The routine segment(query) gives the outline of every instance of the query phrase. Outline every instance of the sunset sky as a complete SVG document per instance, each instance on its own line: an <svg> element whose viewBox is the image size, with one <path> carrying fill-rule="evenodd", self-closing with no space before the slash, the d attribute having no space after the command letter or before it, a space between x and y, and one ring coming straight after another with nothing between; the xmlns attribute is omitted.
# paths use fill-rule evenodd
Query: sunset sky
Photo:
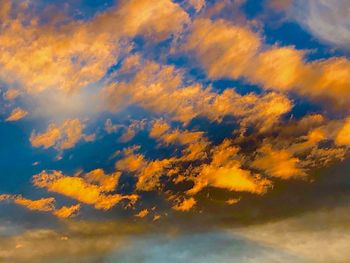
<svg viewBox="0 0 350 263"><path fill-rule="evenodd" d="M180 262L203 263L333 263L350 262L350 0L21 0L0 0L0 263L176 263Z"/></svg>

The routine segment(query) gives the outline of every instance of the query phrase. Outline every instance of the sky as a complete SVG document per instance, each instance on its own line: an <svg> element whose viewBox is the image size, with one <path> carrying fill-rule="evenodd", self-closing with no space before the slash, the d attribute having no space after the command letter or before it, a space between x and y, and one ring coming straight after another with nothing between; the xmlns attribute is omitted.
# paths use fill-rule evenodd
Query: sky
<svg viewBox="0 0 350 263"><path fill-rule="evenodd" d="M350 241L350 157L350 2L346 0L125 0L22 0L0 0L0 262L19 263L112 263L211 262L266 263L289 262L293 263L348 262Z"/></svg>

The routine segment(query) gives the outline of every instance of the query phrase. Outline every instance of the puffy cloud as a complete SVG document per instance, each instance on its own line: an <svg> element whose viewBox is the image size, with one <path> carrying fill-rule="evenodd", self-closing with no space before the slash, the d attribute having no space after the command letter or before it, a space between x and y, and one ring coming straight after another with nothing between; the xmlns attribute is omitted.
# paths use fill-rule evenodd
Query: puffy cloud
<svg viewBox="0 0 350 263"><path fill-rule="evenodd" d="M58 147L61 149L65 149L72 148L80 139L82 135L82 131L83 127L82 123L77 119L72 119L74 120L68 120L63 123L60 129L64 136Z"/></svg>
<svg viewBox="0 0 350 263"><path fill-rule="evenodd" d="M60 150L68 149L74 147L77 142L83 137L83 131L84 126L79 119L69 119L65 121L59 126L54 125L56 124L50 124L47 129L44 133L36 134L35 130L31 135L30 140L33 147L42 147L47 148L54 147Z"/></svg>
<svg viewBox="0 0 350 263"><path fill-rule="evenodd" d="M143 191L152 191L157 189L160 185L159 178L168 174L167 171L172 164L176 159L176 158L165 159L161 160L156 160L148 161L143 154L134 153L136 149L128 150L124 151L124 156L116 162L116 169L135 174L137 177L136 190Z"/></svg>
<svg viewBox="0 0 350 263"><path fill-rule="evenodd" d="M181 31L183 25L189 21L188 15L178 5L169 0L153 1L148 0L134 1L121 1L119 5L104 12L87 21L74 21L66 17L41 24L40 19L27 10L29 5L15 5L10 3L1 9L3 26L0 38L0 47L2 51L0 58L1 69L0 74L1 78L10 82L14 79L22 82L28 92L35 92L50 88L57 88L68 92L81 88L97 81L105 75L108 68L113 65L121 51L123 43L123 38L131 38L139 34L160 40L166 38L172 33L177 33ZM17 16L12 17L11 12L16 12Z"/></svg>
<svg viewBox="0 0 350 263"><path fill-rule="evenodd" d="M225 140L222 144L212 149L212 161L208 164L204 164L198 167L198 175L193 178L194 184L193 188L189 189L187 194L196 194L205 187L209 186L240 192L248 192L256 194L264 194L271 185L271 183L268 179L264 179L259 175L254 174L248 170L243 169L238 153L239 149L231 144L230 140Z"/></svg>
<svg viewBox="0 0 350 263"><path fill-rule="evenodd" d="M119 181L121 174L120 172L116 172L111 174L105 174L104 170L100 169L96 169L89 172L84 175L85 180L89 183L93 183L98 185L102 191L110 192L115 190Z"/></svg>
<svg viewBox="0 0 350 263"><path fill-rule="evenodd" d="M292 177L304 177L306 174L304 170L300 166L301 161L297 158L293 157L288 151L283 149L281 150L277 150L273 149L271 145L263 145L258 151L258 156L252 163L253 167L263 171L271 176L276 177L283 179L288 179Z"/></svg>
<svg viewBox="0 0 350 263"><path fill-rule="evenodd" d="M252 160L249 164L251 168L263 171L271 176L276 176L284 179L297 178L302 178L307 176L307 171L316 168L323 167L335 162L344 160L348 151L347 143L340 143L341 138L346 138L346 130L348 119L330 120L317 113L312 115L307 115L298 120L291 119L285 123L274 127L275 137L266 136L253 152L248 154Z"/></svg>
<svg viewBox="0 0 350 263"><path fill-rule="evenodd" d="M150 133L149 133L152 138L159 138L167 132L171 127L167 122L161 119L158 119L154 121L151 128Z"/></svg>
<svg viewBox="0 0 350 263"><path fill-rule="evenodd" d="M83 176L72 177L63 175L60 171L56 171L48 172L44 171L38 174L33 177L33 184L38 187L47 189L48 191L58 193L74 199L85 204L93 205L97 209L108 210L117 204L122 200L129 200L132 204L138 199L138 195L132 195L110 194L109 193L115 190L116 185L113 181L119 178L119 174L106 175L100 170L95 170Z"/></svg>
<svg viewBox="0 0 350 263"><path fill-rule="evenodd" d="M125 150L124 157L116 162L116 168L137 175L136 190L147 191L158 190L168 183L193 182L193 187L186 190L188 194L196 194L206 187L212 187L226 189L231 191L246 192L257 194L263 194L273 185L273 177L286 180L307 178L309 169L323 167L336 160L343 160L348 149L332 143L340 132L346 121L328 121L320 114L306 116L298 120L291 119L278 125L273 126L273 136L268 133L264 134L263 141L259 142L256 134L235 134L236 138L227 139L221 144L216 146L205 137L204 133L173 128L169 123L162 119L151 121L150 136L158 140L165 146L172 144L176 145L181 155L177 157L149 160L142 154L133 152L136 148ZM240 144L244 145L248 142L254 144L251 149L240 149ZM322 146L321 142L329 142L327 147ZM253 173L257 170L265 176ZM161 177L170 179L160 181Z"/></svg>
<svg viewBox="0 0 350 263"><path fill-rule="evenodd" d="M170 125L162 119L153 121L149 136L156 139L163 144L167 145L172 144L183 146L187 146L182 150L182 156L179 161L190 161L204 159L206 156L206 149L209 145L208 139L204 136L204 132L198 131L192 131L176 129L172 129Z"/></svg>
<svg viewBox="0 0 350 263"><path fill-rule="evenodd" d="M54 124L50 124L48 127L47 131L41 134L38 134L32 133L30 140L31 143L33 147L41 147L48 148L54 146L59 139L61 135L61 133L60 129L55 126Z"/></svg>
<svg viewBox="0 0 350 263"><path fill-rule="evenodd" d="M175 159L174 158L170 158L168 159L158 160L148 161L146 165L139 171L138 172L138 179L136 185L136 189L142 191L149 191L156 190L160 185L160 181L159 181L161 176L169 176L168 171Z"/></svg>
<svg viewBox="0 0 350 263"><path fill-rule="evenodd" d="M233 89L227 89L221 94L215 92L209 88L204 88L199 85L186 86L183 82L183 73L172 66L158 64L152 61L143 61L134 66L135 73L130 81L125 82L109 83L102 91L102 96L111 111L117 111L122 109L129 105L135 104L176 121L180 121L186 124L196 117L203 116L215 121L219 121L228 114L239 118L243 125L255 124L262 130L267 129L272 125L277 122L282 115L290 111L292 104L290 100L284 96L276 93L270 93L259 95L251 93L246 95L240 95Z"/></svg>
<svg viewBox="0 0 350 263"><path fill-rule="evenodd" d="M24 110L21 108L18 107L16 108L12 111L10 115L6 120L7 121L16 121L21 119L25 117L26 115L27 117L28 112Z"/></svg>
<svg viewBox="0 0 350 263"><path fill-rule="evenodd" d="M303 142L293 144L289 149L290 152L293 153L302 153L310 149L310 148L317 147L318 143L327 139L327 135L325 131L324 131L320 128L317 128L310 130L306 136L305 137L305 141Z"/></svg>
<svg viewBox="0 0 350 263"><path fill-rule="evenodd" d="M213 105L215 110L223 115L231 115L237 117L242 128L245 128L251 125L256 126L259 132L266 132L279 123L281 117L287 113L292 109L293 103L286 97L280 94L272 92L261 95L257 95L252 93L242 96L230 89L227 89L215 99Z"/></svg>
<svg viewBox="0 0 350 263"><path fill-rule="evenodd" d="M176 205L172 207L174 210L179 211L186 212L190 210L195 206L197 202L196 201L193 197L189 197L191 198L185 199Z"/></svg>
<svg viewBox="0 0 350 263"><path fill-rule="evenodd" d="M128 172L133 172L141 170L147 163L143 155L141 154L135 154L132 152L128 153L125 154L127 155L123 158L117 161L115 165L117 169Z"/></svg>

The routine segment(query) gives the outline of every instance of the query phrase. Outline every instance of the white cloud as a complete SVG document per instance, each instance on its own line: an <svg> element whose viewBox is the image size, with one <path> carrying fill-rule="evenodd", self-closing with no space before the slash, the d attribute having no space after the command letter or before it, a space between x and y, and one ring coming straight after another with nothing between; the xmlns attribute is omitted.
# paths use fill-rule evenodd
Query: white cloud
<svg viewBox="0 0 350 263"><path fill-rule="evenodd" d="M304 26L315 36L320 39L344 48L349 48L350 40L350 1L346 0L296 0L291 10L291 15L300 23Z"/></svg>

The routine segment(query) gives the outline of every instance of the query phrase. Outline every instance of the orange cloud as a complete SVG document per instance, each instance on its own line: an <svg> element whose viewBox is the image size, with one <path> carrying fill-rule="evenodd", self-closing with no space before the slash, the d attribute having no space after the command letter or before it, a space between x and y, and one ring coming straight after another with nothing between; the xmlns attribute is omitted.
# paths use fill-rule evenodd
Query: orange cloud
<svg viewBox="0 0 350 263"><path fill-rule="evenodd" d="M192 196L191 198L185 199L183 201L176 205L172 207L174 210L179 211L186 212L190 210L195 206L197 202L196 201Z"/></svg>
<svg viewBox="0 0 350 263"><path fill-rule="evenodd" d="M142 168L146 166L147 163L142 154L138 154L130 153L132 154L128 154L123 158L117 161L115 166L116 166L117 169L128 172L133 172L141 170Z"/></svg>
<svg viewBox="0 0 350 263"><path fill-rule="evenodd" d="M288 179L294 177L302 177L307 176L305 172L300 166L301 161L297 158L293 157L287 150L277 150L273 149L271 145L263 145L258 151L258 157L251 163L252 167L256 168L263 171L267 174L273 177L277 177L283 179Z"/></svg>
<svg viewBox="0 0 350 263"><path fill-rule="evenodd" d="M293 90L304 96L310 97L315 100L326 99L333 101L339 107L348 108L350 101L350 94L347 88L350 84L350 77L348 73L350 69L350 61L344 57L336 57L308 62L304 61L305 50L297 50L293 47L268 46L264 48L260 36L248 27L238 26L226 21L220 20L214 21L200 18L194 21L187 43L184 44L183 48L189 51L193 51L210 77L215 79L218 78L227 77L235 79L240 78L245 78L248 82L259 84L266 89L272 89L280 91L288 91Z"/></svg>
<svg viewBox="0 0 350 263"><path fill-rule="evenodd" d="M138 131L140 131L144 129L145 124L145 120L140 120L142 121L132 121L132 122L126 130L119 139L120 142L127 142L133 139Z"/></svg>
<svg viewBox="0 0 350 263"><path fill-rule="evenodd" d="M350 118L348 119L347 119L336 136L335 141L337 145L343 145L350 146Z"/></svg>
<svg viewBox="0 0 350 263"><path fill-rule="evenodd" d="M172 66L158 64L152 61L143 61L135 65L136 69L135 74L129 82L121 82L108 84L101 93L103 99L112 111L116 111L120 110L128 105L136 104L144 108L169 117L173 120L182 122L185 124L199 116L203 116L215 121L220 121L227 115L236 116L243 125L256 124L261 130L265 130L278 121L280 117L291 109L292 103L289 99L282 95L273 92L265 94L259 95L251 93L246 95L240 95L233 89L227 89L221 94L213 92L210 87L204 88L199 85L187 86L183 85L183 76L181 72L177 70Z"/></svg>
<svg viewBox="0 0 350 263"><path fill-rule="evenodd" d="M122 31L125 35L131 36L141 34L155 38L162 39L166 38L171 33L177 33L181 32L183 25L189 22L189 17L186 12L183 11L179 5L170 0L162 0L155 2L151 0L127 0L129 1L123 0L117 11L117 15L122 19L121 23L122 27L118 29ZM112 22L111 17L109 22ZM112 21L118 21L117 19ZM113 29L117 32L117 29Z"/></svg>
<svg viewBox="0 0 350 263"><path fill-rule="evenodd" d="M80 204L76 204L78 205L73 205L69 207L64 206L59 209L56 210L52 213L59 218L63 218L62 219L71 217L77 213L80 209Z"/></svg>
<svg viewBox="0 0 350 263"><path fill-rule="evenodd" d="M229 199L225 202L229 205L234 205L240 202L240 199L238 198L231 198Z"/></svg>
<svg viewBox="0 0 350 263"><path fill-rule="evenodd" d="M159 180L161 176L166 176L168 168L175 162L176 158L149 161L145 159L144 155L134 153L134 149L130 151L127 148L127 151L124 151L124 155L122 159L118 160L116 163L116 169L128 172L134 173L137 177L136 189L140 191L149 191L156 190L159 185Z"/></svg>
<svg viewBox="0 0 350 263"><path fill-rule="evenodd" d="M161 119L157 119L152 123L152 127L151 128L150 133L149 133L152 138L158 138L162 136L164 134L171 128L169 124L163 120Z"/></svg>
<svg viewBox="0 0 350 263"><path fill-rule="evenodd" d="M204 137L204 132L198 131L192 131L176 129L175 130L171 129L170 125L163 120L159 119L153 122L149 135L154 138L166 145L173 144L178 144L187 147L182 151L183 155L180 159L182 161L189 161L198 160L202 159L206 157L206 149L209 145L208 139Z"/></svg>
<svg viewBox="0 0 350 263"><path fill-rule="evenodd" d="M70 207L68 207L64 206L59 209L55 209L55 198L51 197L47 198L43 198L36 200L32 200L25 198L20 195L0 195L0 201L11 200L16 204L20 205L30 210L35 211L46 212L50 212L54 215L59 218L66 218L71 217L80 209L80 205L74 205Z"/></svg>
<svg viewBox="0 0 350 263"><path fill-rule="evenodd" d="M238 26L235 26L224 20L218 20L214 22L208 19L203 19L202 18L194 21L192 25L192 31L184 48L190 50L195 50L198 58L208 73L209 77L214 78L219 78L228 76L236 78L241 76L250 64L251 60L256 54L260 46L260 36L249 30L251 29Z"/></svg>
<svg viewBox="0 0 350 263"><path fill-rule="evenodd" d="M59 139L61 135L61 133L60 129L55 126L54 124L50 124L48 127L47 131L41 134L36 135L38 134L32 133L32 134L30 138L30 141L33 147L41 147L48 148L54 146Z"/></svg>
<svg viewBox="0 0 350 263"><path fill-rule="evenodd" d="M159 140L166 144L175 144L186 145L194 143L204 138L203 137L204 132L199 132L201 131L196 132L188 131L187 130L183 131L178 129L172 130L170 130L170 125L165 122L166 121L160 120L156 120L152 125L151 129L149 133L151 137Z"/></svg>
<svg viewBox="0 0 350 263"><path fill-rule="evenodd" d="M71 177L63 175L60 171L56 171L48 172L44 171L33 177L33 184L38 187L47 189L48 191L58 193L74 199L86 204L92 205L97 209L108 210L117 204L122 200L129 200L132 204L139 198L136 195L107 194L113 190L110 184L110 179L114 179L116 175L111 175L111 177L105 176L108 178L101 178L101 172L97 171L90 173L88 173L86 177Z"/></svg>
<svg viewBox="0 0 350 263"><path fill-rule="evenodd" d="M149 213L148 209L143 209L145 210L142 210L134 216L141 218L142 218L146 217Z"/></svg>
<svg viewBox="0 0 350 263"><path fill-rule="evenodd" d="M34 130L32 134L31 133L30 141L33 147L42 147L47 148L54 147L60 150L68 149L74 147L75 145L83 136L82 129L83 131L84 126L79 119L69 119L65 121L59 126L54 125L56 124L50 124L46 132L40 134L36 134Z"/></svg>
<svg viewBox="0 0 350 263"><path fill-rule="evenodd" d="M48 198L44 198L37 200L31 200L24 198L20 196L16 196L14 199L14 202L27 208L34 211L40 211L47 212L52 211L56 208L54 208L55 199L52 197Z"/></svg>
<svg viewBox="0 0 350 263"><path fill-rule="evenodd" d="M216 147L212 151L212 159L211 163L202 165L198 167L198 175L193 178L194 186L188 192L188 194L195 194L202 190L205 187L209 186L226 189L231 191L246 192L257 194L264 194L271 185L270 181L252 173L249 171L242 168L238 153L238 148L231 145L230 140L225 140L222 144Z"/></svg>
<svg viewBox="0 0 350 263"><path fill-rule="evenodd" d="M292 47L278 47L276 46L258 54L257 57L250 61L251 65L249 70L247 69L245 74L248 78L249 81L261 84L266 88L281 90L287 90L297 86L297 85L305 73L306 69L303 60L303 52L296 50Z"/></svg>
<svg viewBox="0 0 350 263"><path fill-rule="evenodd" d="M110 192L115 190L118 184L121 174L120 172L116 172L111 174L105 174L104 170L100 169L96 169L89 172L84 175L85 180L89 183L97 184L100 188L101 190L106 192Z"/></svg>
<svg viewBox="0 0 350 263"><path fill-rule="evenodd" d="M27 117L28 112L18 107L16 108L12 111L10 115L6 120L7 121L16 121L21 119L25 117L26 115Z"/></svg>
<svg viewBox="0 0 350 263"><path fill-rule="evenodd" d="M137 173L138 179L136 185L136 189L142 191L149 191L156 190L159 186L160 182L159 181L161 176L168 176L167 170L171 167L172 164L175 160L175 158L169 158L171 159L156 160L147 162L147 164Z"/></svg>
<svg viewBox="0 0 350 263"><path fill-rule="evenodd" d="M40 18L32 16L28 9L28 5L15 5L11 3L2 8L2 22L7 25L2 30L0 38L0 47L2 51L0 59L1 70L0 76L9 82L15 79L22 83L26 90L31 93L51 88L56 88L69 92L79 89L97 81L103 77L109 67L113 65L123 48L123 40L141 34L155 40L161 40L173 33L179 33L185 23L189 22L189 18L179 5L174 3L170 0L161 0L156 2L149 0L133 0L129 1L121 1L117 6L97 15L93 19L86 21L74 21L67 17L56 18L46 23L39 23ZM15 17L10 13L17 13Z"/></svg>

